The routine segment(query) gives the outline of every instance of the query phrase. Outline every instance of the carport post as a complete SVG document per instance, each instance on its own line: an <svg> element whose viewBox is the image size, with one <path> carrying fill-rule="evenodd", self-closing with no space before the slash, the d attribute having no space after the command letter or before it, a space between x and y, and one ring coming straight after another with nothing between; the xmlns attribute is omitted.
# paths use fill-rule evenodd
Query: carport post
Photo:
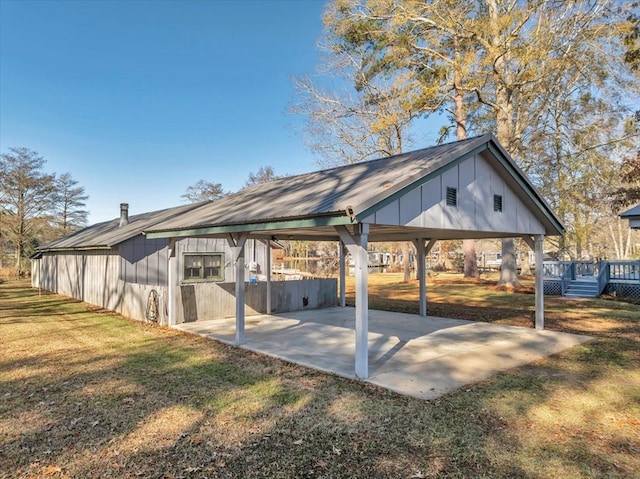
<svg viewBox="0 0 640 479"><path fill-rule="evenodd" d="M341 240L338 243L339 252L340 286L340 307L346 307L346 286L345 282L346 278L346 255L347 251L345 246Z"/></svg>
<svg viewBox="0 0 640 479"><path fill-rule="evenodd" d="M236 310L236 322L235 345L245 344L245 319L244 315L245 303L245 292L244 275L245 271L244 250L244 245L250 233L241 233L237 235L229 234L227 240L233 255L233 259L236 267L235 282Z"/></svg>
<svg viewBox="0 0 640 479"><path fill-rule="evenodd" d="M417 272L419 280L419 315L422 317L426 317L426 266L425 239L418 239L413 241L415 247L417 252Z"/></svg>
<svg viewBox="0 0 640 479"><path fill-rule="evenodd" d="M429 242L425 244L426 239L418 239L413 241L414 246L415 245L418 256L418 264L419 290L419 314L422 318L427 316L426 278L427 274L426 265L426 257L433 247L436 241L437 240L429 240Z"/></svg>
<svg viewBox="0 0 640 479"><path fill-rule="evenodd" d="M360 234L356 236L357 248L356 262L355 266L356 270L356 296L355 300L356 308L356 322L355 326L356 338L355 371L357 377L364 379L368 378L368 255L367 248L369 224L360 224Z"/></svg>
<svg viewBox="0 0 640 479"><path fill-rule="evenodd" d="M266 314L271 315L271 310L271 275L272 272L271 267L271 241L267 239L266 244L266 276L267 274L266 283Z"/></svg>
<svg viewBox="0 0 640 479"><path fill-rule="evenodd" d="M543 247L544 235L536 235L534 239L535 245L534 249L535 255L535 316L535 329L544 329L544 294L543 271L543 263L544 259L543 252Z"/></svg>
<svg viewBox="0 0 640 479"><path fill-rule="evenodd" d="M169 326L175 325L177 320L176 297L176 286L178 283L177 258L176 250L177 250L176 238L170 238L169 241L168 257L167 294L167 321Z"/></svg>
<svg viewBox="0 0 640 479"><path fill-rule="evenodd" d="M368 257L367 246L369 230L369 224L358 223L353 227L358 229L352 235L345 226L335 226L335 230L339 235L342 242L351 254L355 261L355 278L356 282L355 303L355 372L357 377L363 379L368 378Z"/></svg>

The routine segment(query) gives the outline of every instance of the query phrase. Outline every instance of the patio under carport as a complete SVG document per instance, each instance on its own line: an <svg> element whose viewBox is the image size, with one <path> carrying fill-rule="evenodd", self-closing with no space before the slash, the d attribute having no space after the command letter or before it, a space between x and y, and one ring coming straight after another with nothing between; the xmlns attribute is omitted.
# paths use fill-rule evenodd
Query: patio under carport
<svg viewBox="0 0 640 479"><path fill-rule="evenodd" d="M236 305L232 341L225 332L219 339L248 347L261 339L245 319L244 244L250 238L263 241L287 240L340 241L340 302L345 307L345 260L347 250L355 260L355 310L345 310L341 315L354 314L349 335L338 329L324 330L325 334L338 334L329 343L340 343L347 337L351 345L336 350L336 354L350 353L350 372L338 365L330 371L362 379L370 378L370 362L377 378L384 372L375 355L387 356L391 350L376 349L377 340L388 342L379 337L371 341L369 320L379 313L368 310L368 242L411 241L417 250L417 272L420 282L418 301L420 316L409 316L409 321L427 322L426 280L425 257L437 240L520 237L534 250L537 264L543 264L543 237L562 234L563 227L549 207L491 134L394 156L277 180L249 188L152 227L146 234L150 238L166 238L174 245L177 237L225 237L233 253ZM168 300L169 325L182 328L189 327L175 324L175 299L181 287L179 261L174 250L169 257ZM542 267L536 270L535 327L541 331L544 327L544 311ZM450 347L456 349L463 337L446 337ZM306 344L306 349L323 348L322 334L316 337L320 342ZM269 301L270 265L267 261L267 305ZM520 335L531 336L533 331L520 329ZM283 351L281 338L273 338ZM288 330L276 327L283 336ZM402 346L403 354L412 349ZM296 317L307 313L297 312L291 319ZM392 333L388 337L401 337Z"/></svg>
<svg viewBox="0 0 640 479"><path fill-rule="evenodd" d="M365 381L403 394L423 399L432 399L468 384L479 382L492 376L498 372L523 365L590 340L587 336L478 322L371 310L368 317L369 376ZM246 341L242 348L341 376L355 379L353 360L355 353L355 308L333 308L268 315L246 316ZM177 325L177 329L235 345L235 318L199 321Z"/></svg>

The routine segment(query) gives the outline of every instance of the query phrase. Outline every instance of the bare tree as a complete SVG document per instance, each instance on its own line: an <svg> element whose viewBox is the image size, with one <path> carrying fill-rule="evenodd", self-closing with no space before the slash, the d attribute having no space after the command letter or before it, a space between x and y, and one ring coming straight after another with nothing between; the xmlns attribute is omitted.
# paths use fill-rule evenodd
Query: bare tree
<svg viewBox="0 0 640 479"><path fill-rule="evenodd" d="M185 192L181 197L182 198L189 203L195 203L205 201L214 201L228 195L229 193L224 191L220 183L214 183L200 179L197 183L188 187Z"/></svg>
<svg viewBox="0 0 640 479"><path fill-rule="evenodd" d="M5 240L11 244L15 251L15 270L20 275L24 274L23 260L28 254L29 247L37 242L38 235L43 225L42 218L48 216L55 199L55 175L42 172L45 161L38 153L26 148L9 148L9 152L0 156L0 231Z"/></svg>
<svg viewBox="0 0 640 479"><path fill-rule="evenodd" d="M84 187L78 186L78 181L74 180L70 173L64 173L58 177L55 183L54 207L55 211L55 222L62 236L86 226L88 217L88 211L84 209L86 205L85 201L88 199Z"/></svg>
<svg viewBox="0 0 640 479"><path fill-rule="evenodd" d="M256 173L251 172L247 180L244 185L244 189L245 188L259 184L266 183L274 180L280 178L280 176L276 175L273 167L268 165L264 167L261 166Z"/></svg>

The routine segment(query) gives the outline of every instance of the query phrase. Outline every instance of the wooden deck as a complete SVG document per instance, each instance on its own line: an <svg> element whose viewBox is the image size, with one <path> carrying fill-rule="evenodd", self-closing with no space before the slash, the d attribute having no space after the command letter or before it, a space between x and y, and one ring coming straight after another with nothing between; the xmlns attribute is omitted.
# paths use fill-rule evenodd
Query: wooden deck
<svg viewBox="0 0 640 479"><path fill-rule="evenodd" d="M597 262L585 261L553 261L544 263L544 280L545 294L557 294L565 296L584 297L594 297L604 294L612 294L625 297L640 297L640 261L601 261Z"/></svg>

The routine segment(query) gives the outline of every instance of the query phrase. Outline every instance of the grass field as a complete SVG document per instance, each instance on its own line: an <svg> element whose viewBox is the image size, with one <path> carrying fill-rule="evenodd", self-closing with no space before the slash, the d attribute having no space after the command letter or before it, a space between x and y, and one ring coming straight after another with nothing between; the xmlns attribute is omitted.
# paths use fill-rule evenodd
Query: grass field
<svg viewBox="0 0 640 479"><path fill-rule="evenodd" d="M421 401L161 327L133 322L75 301L29 289L26 282L0 283L0 478L209 478L242 477L557 478L640 478L640 305L603 300L570 300L547 297L547 328L593 335L594 341L431 401ZM429 314L525 326L533 321L533 295L528 292L495 291L490 282L467 282L444 274L428 281ZM395 275L371 275L370 307L415 312L417 283L402 284Z"/></svg>

